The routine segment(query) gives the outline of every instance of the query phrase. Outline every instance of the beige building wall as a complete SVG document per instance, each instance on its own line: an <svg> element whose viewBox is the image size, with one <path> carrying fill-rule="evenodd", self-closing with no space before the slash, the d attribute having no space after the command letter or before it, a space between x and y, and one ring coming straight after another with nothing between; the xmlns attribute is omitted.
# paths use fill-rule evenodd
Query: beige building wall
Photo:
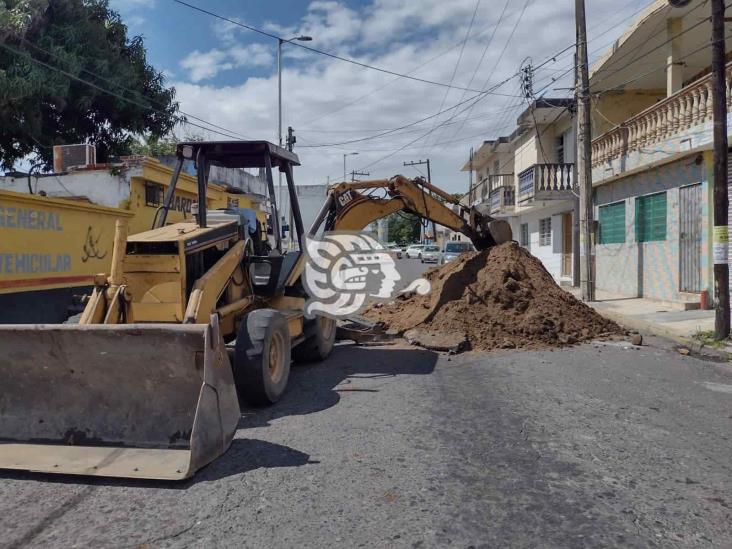
<svg viewBox="0 0 732 549"><path fill-rule="evenodd" d="M593 138L603 134L666 97L666 90L629 90L623 91L603 93L593 103L592 116L591 121Z"/></svg>

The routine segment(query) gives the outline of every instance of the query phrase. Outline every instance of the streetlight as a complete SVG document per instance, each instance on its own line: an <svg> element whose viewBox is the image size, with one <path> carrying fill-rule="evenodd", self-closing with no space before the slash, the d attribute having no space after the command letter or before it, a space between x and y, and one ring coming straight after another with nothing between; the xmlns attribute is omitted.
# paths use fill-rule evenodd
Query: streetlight
<svg viewBox="0 0 732 549"><path fill-rule="evenodd" d="M312 36L300 35L286 40L278 37L278 52L277 56L278 78L278 144L281 148L283 144L282 139L282 48L284 44L294 41L312 41ZM282 178L281 171L278 170L279 184L279 205L282 206Z"/></svg>
<svg viewBox="0 0 732 549"><path fill-rule="evenodd" d="M347 180L346 159L347 156L357 155L360 153L356 152L351 152L353 153L344 153L343 156L343 161L344 177L343 181L346 182Z"/></svg>

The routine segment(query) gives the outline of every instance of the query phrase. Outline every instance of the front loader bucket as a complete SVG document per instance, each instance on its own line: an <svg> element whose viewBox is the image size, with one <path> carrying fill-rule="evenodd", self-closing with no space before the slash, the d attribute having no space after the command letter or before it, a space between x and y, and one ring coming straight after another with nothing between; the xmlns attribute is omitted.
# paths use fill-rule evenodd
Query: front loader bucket
<svg viewBox="0 0 732 549"><path fill-rule="evenodd" d="M47 325L20 325L0 326L0 468L55 473L160 479L183 479L224 453L231 443L240 415L230 364L215 318L211 324Z"/></svg>

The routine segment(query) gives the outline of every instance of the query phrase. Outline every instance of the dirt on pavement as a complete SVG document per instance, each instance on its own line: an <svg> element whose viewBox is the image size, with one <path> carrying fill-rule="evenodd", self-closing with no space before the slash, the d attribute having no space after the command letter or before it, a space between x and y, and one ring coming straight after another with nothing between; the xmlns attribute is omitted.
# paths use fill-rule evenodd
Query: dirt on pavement
<svg viewBox="0 0 732 549"><path fill-rule="evenodd" d="M423 296L416 294L400 297L390 304L375 304L364 315L372 321L383 322L388 330L401 333L418 327L432 334L451 332L464 333L473 350L487 350L505 348L539 348L568 345L622 332L621 328L559 287L540 261L513 241L484 251L465 254L442 267L430 270L424 276L431 282L431 291Z"/></svg>

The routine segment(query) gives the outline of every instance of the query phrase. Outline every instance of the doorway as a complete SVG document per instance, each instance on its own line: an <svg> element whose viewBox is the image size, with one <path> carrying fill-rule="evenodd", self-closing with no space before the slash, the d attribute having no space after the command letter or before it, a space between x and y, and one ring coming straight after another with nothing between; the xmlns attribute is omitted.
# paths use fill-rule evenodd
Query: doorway
<svg viewBox="0 0 732 549"><path fill-rule="evenodd" d="M679 188L679 209L680 221L679 225L680 291L685 292L700 292L702 288L701 273L702 208L702 200L701 183Z"/></svg>
<svg viewBox="0 0 732 549"><path fill-rule="evenodd" d="M572 277L572 212L562 213L562 254L561 275L564 277Z"/></svg>

